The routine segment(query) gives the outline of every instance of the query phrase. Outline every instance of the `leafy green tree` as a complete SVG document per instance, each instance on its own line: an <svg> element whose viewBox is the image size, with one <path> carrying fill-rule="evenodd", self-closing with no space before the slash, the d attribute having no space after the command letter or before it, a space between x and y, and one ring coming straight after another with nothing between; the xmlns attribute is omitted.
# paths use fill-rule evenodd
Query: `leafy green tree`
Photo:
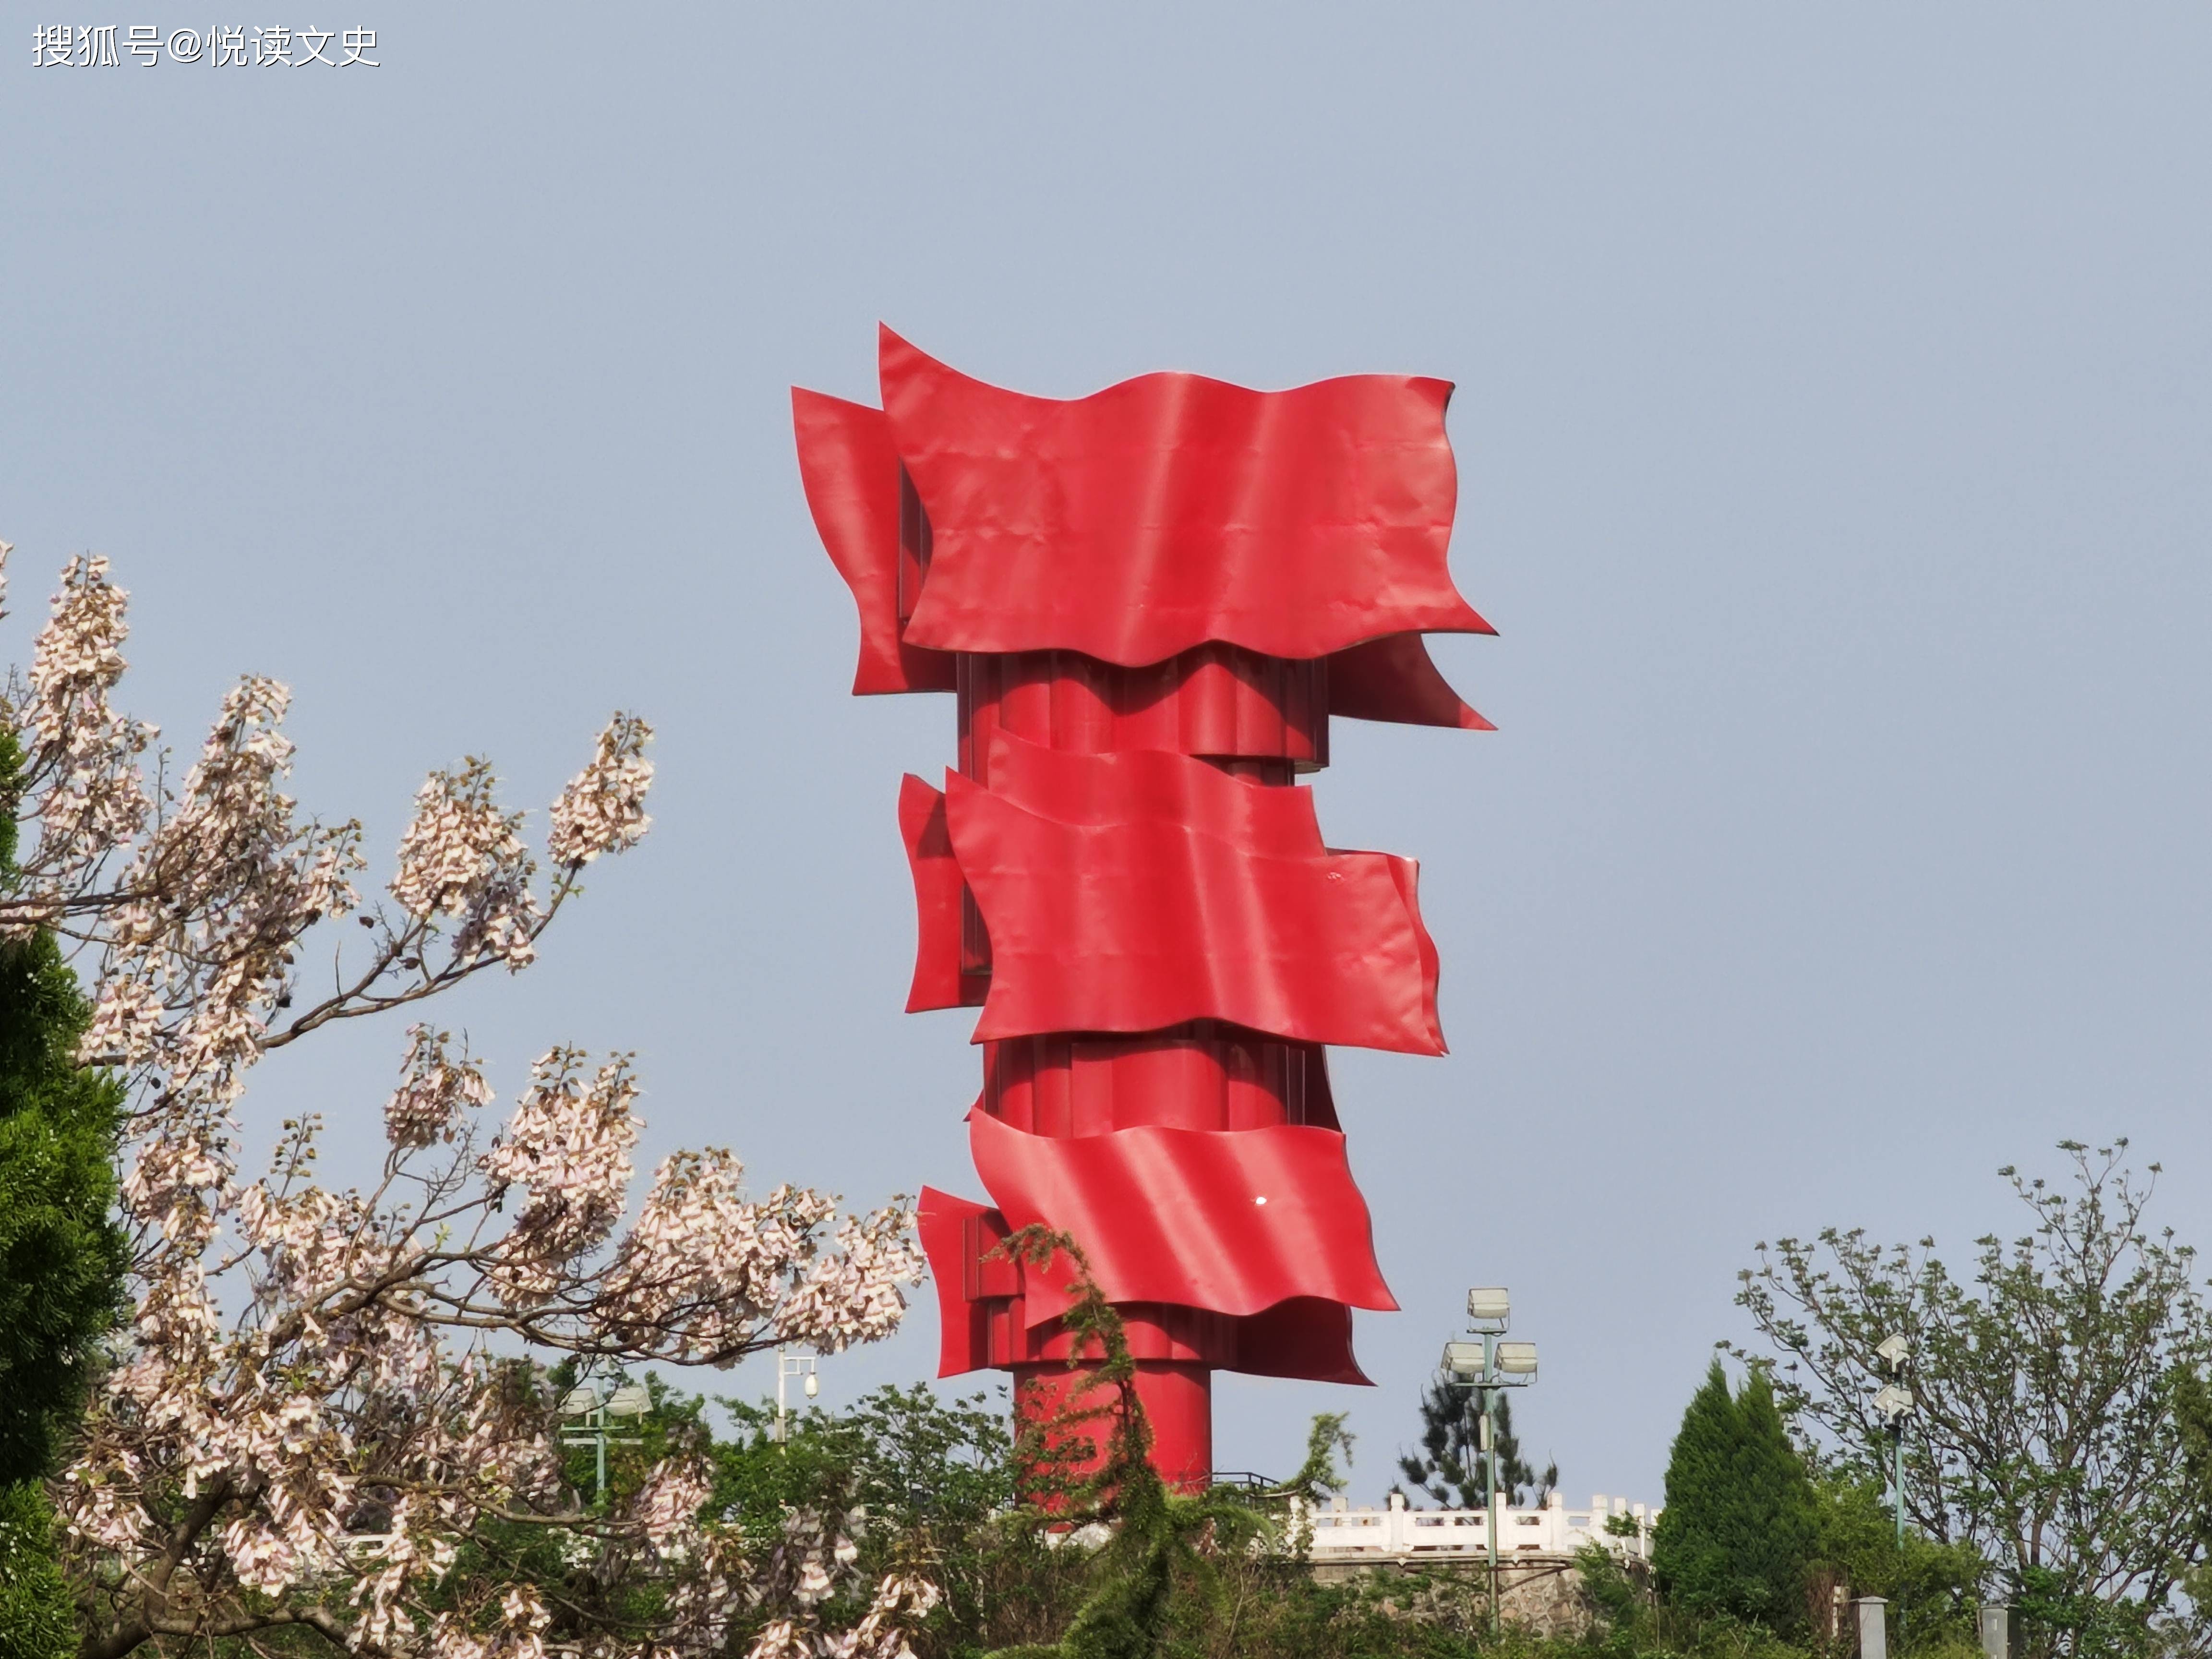
<svg viewBox="0 0 2212 1659"><path fill-rule="evenodd" d="M53 1553L52 1515L39 1482L52 1472L81 1413L101 1342L119 1314L126 1259L123 1237L113 1220L113 1150L120 1092L109 1079L76 1067L75 1049L89 1013L50 933L0 941L0 1659L48 1659L76 1647L71 1603ZM0 730L0 891L14 884L21 750L13 733Z"/></svg>
<svg viewBox="0 0 2212 1659"><path fill-rule="evenodd" d="M1912 1351L1906 1381L1917 1401L1904 1445L1905 1510L1914 1527L1936 1543L1966 1542L1992 1564L1996 1586L2020 1603L2037 1647L2080 1656L2133 1653L2160 1639L2160 1626L2197 1617L2183 1591L2208 1545L2176 1406L2177 1379L2203 1371L2212 1352L2212 1323L2198 1290L2195 1251L2148 1219L2159 1165L2131 1172L2124 1139L2102 1148L2060 1142L2073 1167L2065 1188L2002 1170L2029 1214L2017 1237L1982 1237L1966 1284L1953 1277L1926 1237L1914 1248L1875 1244L1860 1231L1824 1230L1814 1242L1782 1238L1743 1276L1739 1298L1765 1340L1776 1370L1778 1401L1810 1456L1861 1485L1886 1480L1891 1443L1872 1400L1889 1375L1875 1351L1888 1336L1904 1336Z"/></svg>
<svg viewBox="0 0 2212 1659"><path fill-rule="evenodd" d="M1014 1465L1004 1410L983 1393L949 1402L918 1384L878 1388L839 1414L811 1408L791 1418L784 1441L775 1440L774 1406L723 1399L738 1433L714 1443L716 1511L738 1523L754 1551L773 1547L789 1514L851 1512L866 1517L853 1533L860 1553L845 1613L856 1612L884 1576L921 1566L945 1597L933 1622L938 1630L971 1639L984 1627L993 1601L1030 1593L1054 1576L1051 1552L1005 1534L997 1520L1015 1501Z"/></svg>
<svg viewBox="0 0 2212 1659"><path fill-rule="evenodd" d="M0 1486L35 1480L47 1474L80 1411L102 1338L117 1321L126 1263L123 1237L111 1214L115 1193L112 1159L121 1091L104 1075L76 1068L74 1050L90 1014L50 933L0 941ZM17 828L13 810L22 755L13 734L0 730L0 890L13 883Z"/></svg>
<svg viewBox="0 0 2212 1659"><path fill-rule="evenodd" d="M1987 1566L1978 1552L1965 1541L1939 1542L1909 1526L1900 1545L1888 1496L1879 1483L1830 1474L1814 1480L1817 1510L1815 1560L1810 1577L1808 1612L1818 1614L1820 1603L1832 1610L1834 1592L1840 1588L1850 1596L1878 1595L1888 1603L1893 1648L1911 1654L1945 1645L1970 1650L1978 1641L1977 1609Z"/></svg>
<svg viewBox="0 0 2212 1659"><path fill-rule="evenodd" d="M1401 1453L1398 1463L1404 1478L1442 1508L1481 1509L1485 1501L1485 1472L1480 1446L1480 1401L1477 1391L1453 1383L1448 1373L1440 1372L1424 1387L1419 1406L1421 1433L1418 1451ZM1541 1504L1559 1483L1558 1465L1552 1462L1539 1474L1524 1460L1512 1420L1510 1394L1500 1393L1495 1421L1499 1498L1503 1506L1518 1506L1528 1498Z"/></svg>
<svg viewBox="0 0 2212 1659"><path fill-rule="evenodd" d="M1717 1358L1687 1409L1671 1453L1665 1484L1665 1504L1654 1539L1654 1567L1661 1590L1671 1601L1692 1612L1733 1614L1784 1631L1805 1623L1807 1577L1818 1542L1818 1506L1804 1463L1790 1443L1769 1382L1757 1367L1733 1396Z"/></svg>
<svg viewBox="0 0 2212 1659"><path fill-rule="evenodd" d="M27 1481L0 1488L0 1659L69 1659L77 1646L73 1605L52 1548L51 1513L37 1485Z"/></svg>
<svg viewBox="0 0 2212 1659"><path fill-rule="evenodd" d="M126 1260L123 1239L110 1214L115 1190L112 1160L119 1092L107 1078L74 1068L71 1054L88 1013L51 936L0 943L0 1484L36 1480L51 1471L77 1418L105 1336L117 1322Z"/></svg>

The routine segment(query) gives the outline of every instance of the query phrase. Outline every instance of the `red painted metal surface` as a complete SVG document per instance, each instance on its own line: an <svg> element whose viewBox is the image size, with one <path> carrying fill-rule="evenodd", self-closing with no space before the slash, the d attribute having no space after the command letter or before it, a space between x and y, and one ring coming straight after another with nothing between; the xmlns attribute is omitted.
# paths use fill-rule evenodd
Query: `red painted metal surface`
<svg viewBox="0 0 2212 1659"><path fill-rule="evenodd" d="M1381 853L1321 851L1293 857L1270 854L1194 823L1141 817L1123 823L1068 823L1030 811L955 773L944 796L910 775L902 787L901 818L919 902L917 962L908 1010L967 1005L975 983L988 986L974 1040L984 1042L1058 1031L1142 1032L1212 1018L1287 1039L1430 1054L1446 1052L1436 1012L1438 957L1418 912L1414 861ZM989 942L987 972L969 972L969 954L954 931L954 904L962 888L972 896Z"/></svg>
<svg viewBox="0 0 2212 1659"><path fill-rule="evenodd" d="M1066 1263L1017 1264L998 1248L1014 1227L1036 1223L1077 1237L1126 1329L1163 1474L1196 1486L1211 1468L1210 1375L1218 1370L1360 1384L1350 1310L1393 1307L1346 1158L1322 1045L1331 1042L1439 1054L1436 952L1419 919L1412 860L1326 847L1303 775L1328 763L1329 715L1487 730L1437 672L1421 634L1490 631L1453 588L1444 562L1456 482L1442 422L1449 386L1409 377L1359 376L1266 393L1188 375L1149 375L1074 401L1028 398L960 376L884 331L879 343L884 410L799 391L793 395L808 505L860 617L856 693L954 690L959 760L943 792L910 775L898 801L919 918L910 1010L977 1006L985 1085L969 1121L975 1160L994 1206L924 1189L918 1224L939 1294L942 1372L1001 1367L1018 1379L1018 1411L1041 1420L1085 1389L1089 1372L1060 1320L1070 1302Z"/></svg>
<svg viewBox="0 0 2212 1659"><path fill-rule="evenodd" d="M956 689L955 658L914 645L902 639L899 594L902 476L889 425L881 410L804 390L793 389L793 410L802 483L818 532L835 565L854 594L860 622L860 654L853 690L855 696Z"/></svg>
<svg viewBox="0 0 2212 1659"><path fill-rule="evenodd" d="M1225 1130L1292 1125L1340 1128L1322 1045L1284 1042L1214 1021L1133 1036L1057 1033L987 1044L981 1109L1030 1133L1077 1138L1140 1126Z"/></svg>
<svg viewBox="0 0 2212 1659"><path fill-rule="evenodd" d="M1241 1316L1256 1313L1295 1297L1313 1297L1376 1310L1397 1308L1375 1262L1369 1214L1347 1165L1343 1135L1327 1129L1288 1126L1224 1131L1139 1126L1076 1139L1025 1132L980 1111L970 1116L971 1152L983 1184L1010 1224L1062 1230L1082 1243L1097 1283L1113 1303L1170 1303ZM1032 1325L1054 1318L1066 1309L1031 1291L1025 1316Z"/></svg>
<svg viewBox="0 0 2212 1659"><path fill-rule="evenodd" d="M1012 1229L998 1210L924 1187L918 1212L918 1228L940 1302L940 1375L1066 1363L1073 1349L1067 1334L1026 1317L1027 1285L1039 1280L1039 1294L1065 1306L1066 1276L1015 1264L999 1252ZM1350 1308L1342 1303L1302 1297L1285 1301L1254 1316L1241 1316L1175 1304L1123 1304L1120 1308L1133 1357L1146 1362L1195 1364L1241 1373L1364 1385L1368 1382L1352 1355Z"/></svg>
<svg viewBox="0 0 2212 1659"><path fill-rule="evenodd" d="M958 774L947 775L947 818L954 857L990 938L990 986L975 1035L981 1041L1062 1030L1144 1032L1201 1018L1218 1018L1285 1038L1431 1054L1445 1051L1436 1012L1437 955L1418 914L1413 861L1372 852L1273 857L1190 824L1148 819L1093 825L1067 824L1027 811Z"/></svg>
<svg viewBox="0 0 2212 1659"><path fill-rule="evenodd" d="M1134 1388L1155 1438L1152 1461L1168 1483L1190 1491L1204 1488L1212 1471L1211 1367L1200 1364L1139 1361L1136 1364ZM1012 1366L1019 1411L1026 1419L1048 1425L1046 1439L1065 1462L1079 1470L1096 1464L1107 1422L1095 1415L1102 1407L1111 1411L1117 1402L1084 1370L1054 1364ZM1048 1490L1033 1494L1051 1506L1059 1494Z"/></svg>
<svg viewBox="0 0 2212 1659"><path fill-rule="evenodd" d="M992 653L1060 648L1134 667L1217 641L1278 658L1310 659L1389 634L1491 630L1452 586L1446 562L1457 483L1443 420L1449 384L1412 377L1358 374L1270 393L1190 374L1148 374L1072 401L1032 397L994 387L938 363L885 329L879 337L879 381L896 449L928 513L934 550L906 636L933 649Z"/></svg>

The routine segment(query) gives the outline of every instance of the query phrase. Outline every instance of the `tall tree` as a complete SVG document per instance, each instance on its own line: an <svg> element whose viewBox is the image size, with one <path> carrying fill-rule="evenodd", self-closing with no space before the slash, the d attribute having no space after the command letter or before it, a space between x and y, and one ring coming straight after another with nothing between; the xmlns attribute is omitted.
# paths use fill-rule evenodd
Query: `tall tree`
<svg viewBox="0 0 2212 1659"><path fill-rule="evenodd" d="M362 1656L651 1650L668 1659L719 1656L757 1570L711 1512L712 1468L697 1448L672 1444L619 1505L586 1504L563 1479L558 1399L520 1348L629 1363L714 1364L790 1341L828 1352L889 1334L921 1266L902 1206L842 1217L833 1200L783 1185L754 1199L728 1151L672 1153L631 1210L638 1085L629 1060L552 1048L499 1124L480 1065L446 1033L416 1024L383 1113L386 1154L344 1185L321 1178L315 1117L287 1121L273 1164L259 1176L240 1161L239 1106L261 1058L340 1021L388 1016L480 975L524 970L591 864L636 845L647 830L647 727L619 714L548 813L540 862L480 759L428 776L380 896L362 895L360 826L304 818L288 793L287 689L253 675L234 686L189 766L154 748L155 731L118 710L126 599L99 558L70 560L26 670L0 690L0 721L23 756L9 815L24 836L0 900L0 939L53 939L84 971L92 1012L76 1040L19 1028L18 1064L76 1103L97 1140L101 1102L48 1077L57 1056L114 1077L124 1094L118 1199L134 1312L52 1486L61 1561L85 1616L82 1659L290 1646L301 1626ZM447 1569L465 1548L495 1553L520 1535L590 1571L596 1600L556 1601L486 1574L468 1601L447 1595ZM21 994L74 1022L51 955L32 945ZM888 1605L855 1629L851 1651L872 1655L896 1639ZM37 1515L6 1523L0 1550L39 1544ZM52 1401L24 1414L52 1443Z"/></svg>
<svg viewBox="0 0 2212 1659"><path fill-rule="evenodd" d="M1733 1395L1717 1358L1686 1411L1669 1457L1663 1508L1654 1540L1654 1568L1662 1592L1674 1603L1696 1612L1730 1613L1787 1631L1804 1623L1806 1572L1818 1546L1819 1510L1807 1469L1789 1440L1765 1371L1755 1367L1741 1390Z"/></svg>
<svg viewBox="0 0 2212 1659"><path fill-rule="evenodd" d="M1418 1450L1401 1454L1398 1465L1405 1479L1440 1506L1466 1509L1482 1508L1485 1499L1485 1472L1480 1446L1480 1404L1478 1392L1455 1383L1442 1371L1425 1386L1419 1402L1421 1432ZM1527 1498L1540 1504L1559 1483L1555 1461L1538 1474L1524 1461L1512 1421L1510 1393L1501 1393L1497 1404L1495 1423L1500 1504L1517 1507Z"/></svg>
<svg viewBox="0 0 2212 1659"><path fill-rule="evenodd" d="M122 1091L109 1078L76 1066L74 1052L90 1014L50 932L38 930L0 942L0 1486L34 1480L48 1473L82 1406L100 1340L116 1322L127 1257L124 1237L114 1219L113 1140ZM21 751L10 733L0 732L0 806L14 796ZM0 811L0 892L12 884L15 829L11 815Z"/></svg>
<svg viewBox="0 0 2212 1659"><path fill-rule="evenodd" d="M2131 1172L2124 1139L2103 1148L2060 1142L2073 1168L2063 1186L2002 1170L2028 1213L2016 1238L1980 1237L1967 1283L1954 1279L1927 1237L1916 1248L1878 1246L1858 1231L1825 1230L1814 1242L1782 1238L1746 1273L1739 1297L1777 1361L1778 1401L1808 1451L1826 1466L1863 1483L1886 1480L1891 1442L1872 1401L1889 1374L1875 1351L1888 1336L1904 1336L1912 1351L1906 1380L1917 1401L1904 1443L1907 1516L1931 1540L1972 1544L2057 1645L2072 1653L2123 1651L2146 1640L2154 1622L2188 1613L2176 1594L2205 1550L2173 1395L2177 1378L2203 1370L2212 1353L2212 1323L2198 1291L2195 1251L2148 1219L2159 1165Z"/></svg>
<svg viewBox="0 0 2212 1659"><path fill-rule="evenodd" d="M0 939L0 1659L54 1659L75 1648L74 1612L53 1547L52 1516L40 1481L52 1471L82 1413L100 1341L116 1322L128 1258L123 1235L112 1216L115 1196L112 1161L120 1091L112 1080L75 1066L75 1048L90 1014L51 933L42 929ZM23 750L14 733L0 729L0 895L15 887L17 830L11 808L20 792Z"/></svg>

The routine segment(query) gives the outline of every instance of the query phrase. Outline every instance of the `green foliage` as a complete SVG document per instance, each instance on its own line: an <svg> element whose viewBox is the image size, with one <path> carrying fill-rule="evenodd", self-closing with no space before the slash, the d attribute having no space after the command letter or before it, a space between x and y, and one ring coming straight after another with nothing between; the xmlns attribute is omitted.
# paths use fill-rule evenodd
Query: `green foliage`
<svg viewBox="0 0 2212 1659"><path fill-rule="evenodd" d="M1049 1560L1035 1540L1009 1535L1000 1518L1014 1501L1012 1448L1002 1407L982 1393L948 1403L921 1384L878 1389L839 1415L812 1409L791 1416L786 1439L775 1440L774 1405L724 1399L738 1434L714 1444L716 1511L738 1526L755 1551L772 1547L787 1515L859 1510L857 1585L869 1589L893 1571L920 1571L946 1596L933 1623L940 1631L974 1632L984 1626L989 1605L1003 1598L1018 1604L1045 1592L1047 1622L1054 1610Z"/></svg>
<svg viewBox="0 0 2212 1659"><path fill-rule="evenodd" d="M1819 1512L1803 1463L1788 1439L1765 1374L1756 1370L1734 1396L1717 1358L1703 1387L1693 1395L1674 1445L1666 1477L1666 1501L1654 1540L1654 1563L1661 1591L1671 1603L1695 1613L1734 1615L1784 1632L1806 1625L1808 1568L1815 1553Z"/></svg>
<svg viewBox="0 0 2212 1659"><path fill-rule="evenodd" d="M2126 1141L2101 1148L2061 1142L2072 1165L2070 1190L2002 1170L2029 1213L2024 1231L2010 1242L1984 1236L1963 1285L1935 1255L1932 1237L1914 1248L1876 1246L1858 1231L1826 1231L1814 1243L1783 1238L1743 1279L1739 1299L1784 1368L1777 1373L1779 1401L1812 1456L1862 1485L1882 1481L1889 1442L1870 1402L1887 1375L1874 1352L1887 1336L1904 1335L1914 1351L1907 1380L1917 1401L1904 1451L1907 1517L1929 1540L1972 1546L1993 1568L1993 1584L2027 1608L2033 1644L2078 1656L2132 1654L2202 1619L2184 1594L2207 1549L2202 1475L2191 1475L2175 1392L2178 1378L2202 1372L2212 1351L2212 1322L2197 1289L2194 1251L2147 1220L2159 1166L2141 1179L2125 1166Z"/></svg>
<svg viewBox="0 0 2212 1659"><path fill-rule="evenodd" d="M2167 1378L2168 1392L2182 1462L2182 1488L2197 1547L2197 1559L2183 1578L2182 1589L2201 1634L2212 1600L2212 1389L2199 1369L2186 1364L2175 1366Z"/></svg>
<svg viewBox="0 0 2212 1659"><path fill-rule="evenodd" d="M50 936L0 943L0 1483L35 1480L52 1469L80 1412L101 1340L121 1311L125 1245L109 1213L114 1197L112 1150L121 1092L109 1079L73 1067L73 1048L88 1014L71 975Z"/></svg>
<svg viewBox="0 0 2212 1659"><path fill-rule="evenodd" d="M1318 1413L1310 1422L1307 1453L1297 1472L1264 1497L1271 1498L1296 1498L1308 1504L1318 1504L1344 1489L1348 1477L1334 1461L1340 1453L1349 1462L1355 1440L1346 1428L1346 1413Z"/></svg>
<svg viewBox="0 0 2212 1659"><path fill-rule="evenodd" d="M52 938L44 933L0 943L0 1486L39 1479L51 1471L81 1410L100 1342L120 1312L126 1256L122 1236L110 1216L114 1197L112 1153L122 1091L111 1079L76 1068L74 1048L90 1014ZM0 732L0 890L12 884L21 751L12 733Z"/></svg>
<svg viewBox="0 0 2212 1659"><path fill-rule="evenodd" d="M0 1659L70 1659L77 1645L73 1604L53 1553L52 1515L37 1485L25 1482L0 1487Z"/></svg>
<svg viewBox="0 0 2212 1659"><path fill-rule="evenodd" d="M981 1659L987 1654L1152 1656L1156 1659L1836 1659L1811 1640L1795 1646L1748 1620L1655 1604L1646 1575L1598 1551L1582 1564L1597 1624L1587 1635L1544 1638L1513 1626L1491 1638L1481 1574L1433 1568L1319 1584L1286 1543L1279 1515L1291 1495L1317 1501L1340 1486L1348 1443L1340 1419L1317 1418L1300 1472L1272 1491L1183 1498L1123 1463L1119 1483L1085 1480L1085 1506L1072 1510L1067 1490L1043 1494L1046 1508L1016 1506L1015 1449L1005 1428L1003 1395L947 1401L921 1388L880 1389L844 1411L794 1413L787 1440L775 1439L773 1405L723 1401L734 1425L708 1446L718 1474L712 1505L761 1554L774 1547L787 1515L838 1511L864 1515L850 1528L861 1553L856 1581L824 1610L829 1628L849 1623L872 1585L888 1571L921 1570L946 1591L946 1601L912 1637L917 1659ZM467 1577L534 1582L555 1608L583 1607L601 1621L648 1614L651 1583L602 1584L536 1528L489 1530L458 1566L450 1590L465 1598ZM672 1441L709 1435L704 1405L648 1381L653 1404L642 1419L623 1419L618 1434L645 1443L609 1447L609 1502L620 1504ZM1911 1571L1889 1576L1887 1523L1876 1492L1850 1491L1835 1497L1846 1511L1819 1534L1876 1592L1909 1599ZM1935 1659L1959 1626L1923 1619L1906 1599L1906 1628L1893 1649L1908 1659ZM566 1474L580 1498L593 1485L592 1449L571 1445ZM1073 1529L1100 1517L1119 1521L1112 1543L1085 1542ZM764 1613L740 1620L729 1651L745 1652ZM564 1368L543 1382L562 1391L574 1380ZM1116 1424L1096 1419L1110 1455Z"/></svg>
<svg viewBox="0 0 2212 1659"><path fill-rule="evenodd" d="M115 1194L112 1156L122 1091L109 1078L76 1068L74 1050L89 1013L53 939L45 933L0 942L0 1659L56 1659L76 1651L75 1613L55 1558L51 1512L39 1483L60 1461L82 1410L103 1339L122 1312L126 1247L111 1214ZM0 891L13 882L16 834L14 812L21 757L12 734L0 732Z"/></svg>
<svg viewBox="0 0 2212 1659"><path fill-rule="evenodd" d="M1058 1642L1019 1644L1000 1650L1000 1659L1149 1659L1165 1652L1170 1630L1179 1618L1220 1616L1227 1600L1218 1559L1243 1549L1267 1529L1263 1518L1249 1503L1218 1491L1191 1498L1170 1492L1147 1461L1152 1437L1135 1388L1136 1369L1121 1320L1092 1279L1080 1249L1066 1236L1033 1226L1016 1232L1002 1248L1042 1269L1061 1256L1075 1267L1077 1300L1062 1321L1073 1337L1071 1364L1081 1364L1091 1378L1085 1394L1097 1401L1026 1433L1017 1454L1026 1468L1094 1427L1103 1426L1103 1452L1093 1472L1074 1481L1032 1521L1039 1528L1110 1522L1111 1533L1092 1558L1084 1598ZM1319 1462L1328 1470L1328 1448L1318 1431Z"/></svg>
<svg viewBox="0 0 2212 1659"><path fill-rule="evenodd" d="M1976 1643L1979 1589L1989 1569L1980 1553L1964 1541L1940 1542L1908 1526L1900 1547L1893 1512L1883 1489L1875 1483L1832 1475L1816 1481L1817 1536L1811 1587L1815 1601L1827 1600L1839 1585L1851 1596L1879 1595L1889 1602L1888 1620L1899 1635L1891 1644L1911 1652L1948 1644L1972 1648Z"/></svg>
<svg viewBox="0 0 2212 1659"><path fill-rule="evenodd" d="M1419 1407L1422 1430L1418 1454L1401 1454L1398 1465L1407 1480L1443 1508L1477 1509L1485 1505L1485 1472L1480 1446L1480 1392L1453 1382L1448 1373L1440 1372L1424 1387ZM1531 1498L1539 1504L1558 1485L1558 1465L1553 1462L1539 1474L1523 1459L1513 1425L1510 1394L1501 1391L1497 1402L1494 1427L1499 1497L1502 1505L1513 1508Z"/></svg>

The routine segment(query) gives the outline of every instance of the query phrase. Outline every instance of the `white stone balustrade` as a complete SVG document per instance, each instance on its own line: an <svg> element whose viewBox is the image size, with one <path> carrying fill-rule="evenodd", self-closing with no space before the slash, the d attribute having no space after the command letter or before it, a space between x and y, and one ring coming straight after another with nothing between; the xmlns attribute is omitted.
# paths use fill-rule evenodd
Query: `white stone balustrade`
<svg viewBox="0 0 2212 1659"><path fill-rule="evenodd" d="M1405 1562L1428 1559L1487 1560L1487 1515L1483 1510L1419 1510L1407 1508L1402 1497L1394 1494L1387 1509L1347 1508L1341 1498L1329 1509L1297 1511L1293 1523L1312 1527L1309 1558L1316 1563ZM1650 1559L1652 1526L1660 1512L1617 1497L1595 1496L1588 1510L1568 1510L1561 1495L1554 1492L1543 1508L1501 1508L1498 1514L1499 1562L1569 1558L1593 1542L1622 1556ZM1633 1522L1634 1532L1623 1535L1607 1531L1607 1520L1617 1515Z"/></svg>

